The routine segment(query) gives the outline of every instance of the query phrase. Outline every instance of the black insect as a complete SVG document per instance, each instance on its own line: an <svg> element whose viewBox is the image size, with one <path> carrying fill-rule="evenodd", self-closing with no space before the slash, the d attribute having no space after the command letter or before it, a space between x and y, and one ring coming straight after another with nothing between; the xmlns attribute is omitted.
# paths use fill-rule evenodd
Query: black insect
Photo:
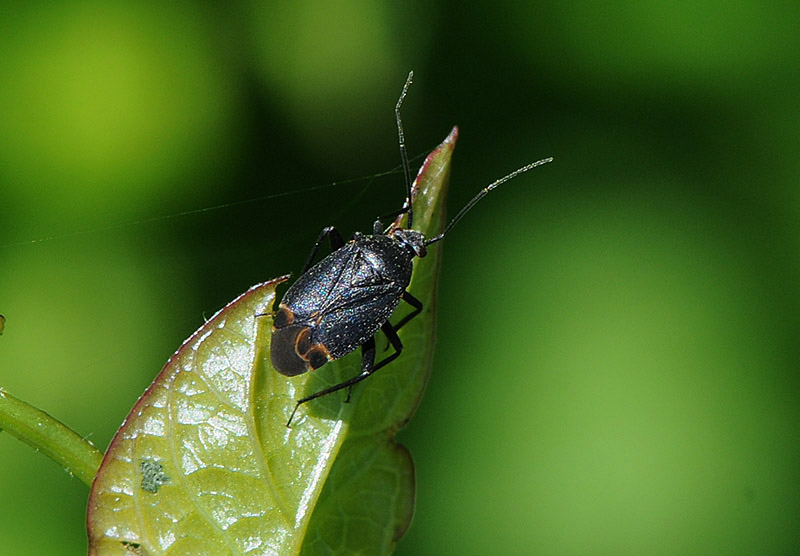
<svg viewBox="0 0 800 556"><path fill-rule="evenodd" d="M400 108L413 78L413 71L407 79L395 108L401 156L407 191L405 203L397 215L407 215L406 229L396 223L384 231L380 218L375 222L372 235L357 233L346 244L336 227L325 227L318 237L300 276L284 295L275 314L271 348L271 359L274 368L283 375L294 376L320 367L353 351L360 346L362 350L361 372L356 376L298 400L287 424L291 422L299 406L309 401L356 384L401 355L403 347L397 331L422 311L423 304L406 290L412 275L414 257L425 257L428 246L442 240L463 215L491 190L522 173L553 160L548 158L527 165L485 187L454 217L439 235L426 240L422 233L413 229L412 186L400 114ZM375 336L380 329L395 351L376 363ZM388 320L402 299L412 306L414 310L394 325ZM326 236L333 253L311 266Z"/></svg>

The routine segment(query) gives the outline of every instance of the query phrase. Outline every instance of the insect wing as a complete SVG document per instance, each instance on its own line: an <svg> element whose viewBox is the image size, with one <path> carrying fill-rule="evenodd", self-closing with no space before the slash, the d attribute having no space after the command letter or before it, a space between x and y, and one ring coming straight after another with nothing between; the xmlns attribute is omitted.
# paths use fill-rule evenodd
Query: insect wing
<svg viewBox="0 0 800 556"><path fill-rule="evenodd" d="M296 322L304 324L313 324L318 314L324 313L327 307L334 303L337 296L341 295L343 277L349 272L356 249L352 243L348 243L320 261L299 277L283 296L281 303L290 308L294 314Z"/></svg>
<svg viewBox="0 0 800 556"><path fill-rule="evenodd" d="M329 308L314 329L312 335L313 341L324 344L334 358L339 358L355 349L376 333L384 322L389 318L399 302L403 290L393 283L349 288L346 293L338 298L339 303Z"/></svg>

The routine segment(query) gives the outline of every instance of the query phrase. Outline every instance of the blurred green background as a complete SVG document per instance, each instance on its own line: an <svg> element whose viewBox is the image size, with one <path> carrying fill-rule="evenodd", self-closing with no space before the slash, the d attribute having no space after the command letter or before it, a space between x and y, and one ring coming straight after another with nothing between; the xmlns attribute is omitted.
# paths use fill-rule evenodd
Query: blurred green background
<svg viewBox="0 0 800 556"><path fill-rule="evenodd" d="M417 74L404 113L409 152L421 157L457 124L462 128L451 180L451 215L484 184L531 160L553 155L556 162L518 179L483 202L444 243L437 356L428 391L416 417L401 435L416 460L418 488L416 519L396 554L691 555L800 554L800 377L800 102L800 7L794 2L617 3L293 1L282 2L5 4L0 17L0 310L8 319L0 344L0 386L46 410L104 448L132 405L177 346L215 310L256 282L299 269L322 225L369 231L373 218L397 208L403 197L401 174L351 181L398 167L393 107L409 68ZM0 538L3 555L84 553L86 487L9 435L0 434ZM224 209L179 214L231 203Z"/></svg>

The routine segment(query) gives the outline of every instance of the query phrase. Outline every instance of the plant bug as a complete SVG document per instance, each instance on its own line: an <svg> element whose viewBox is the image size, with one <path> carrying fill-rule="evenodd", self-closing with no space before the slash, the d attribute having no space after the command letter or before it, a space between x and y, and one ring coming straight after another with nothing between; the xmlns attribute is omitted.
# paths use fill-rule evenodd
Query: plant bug
<svg viewBox="0 0 800 556"><path fill-rule="evenodd" d="M404 348L397 331L422 311L423 304L406 290L411 280L414 257L424 257L430 245L442 240L470 209L492 190L522 173L552 161L550 157L526 165L485 187L457 213L440 234L428 239L420 232L413 229L412 186L400 111L413 77L410 71L395 108L400 151L406 186L406 200L396 216L406 215L406 227L401 227L398 220L384 230L380 217L374 222L372 236L356 232L346 244L340 232L333 226L324 228L318 237L299 277L284 295L275 314L271 346L272 367L285 376L293 376L317 369L329 361L338 359L360 347L362 351L361 372L356 376L298 400L287 422L288 427L300 405L345 388L350 388L397 358ZM375 336L380 329L395 351L376 363ZM402 300L412 306L413 310L394 326L388 319ZM313 262L325 237L329 240L332 252L317 263Z"/></svg>

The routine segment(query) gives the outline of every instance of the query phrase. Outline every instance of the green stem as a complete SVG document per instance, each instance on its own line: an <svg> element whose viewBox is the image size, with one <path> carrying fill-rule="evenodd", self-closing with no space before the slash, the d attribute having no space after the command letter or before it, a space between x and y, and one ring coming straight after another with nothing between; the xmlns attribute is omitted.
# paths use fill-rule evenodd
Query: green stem
<svg viewBox="0 0 800 556"><path fill-rule="evenodd" d="M51 458L88 486L92 484L103 457L100 451L74 431L44 412L10 395L0 387L0 430L4 430Z"/></svg>

